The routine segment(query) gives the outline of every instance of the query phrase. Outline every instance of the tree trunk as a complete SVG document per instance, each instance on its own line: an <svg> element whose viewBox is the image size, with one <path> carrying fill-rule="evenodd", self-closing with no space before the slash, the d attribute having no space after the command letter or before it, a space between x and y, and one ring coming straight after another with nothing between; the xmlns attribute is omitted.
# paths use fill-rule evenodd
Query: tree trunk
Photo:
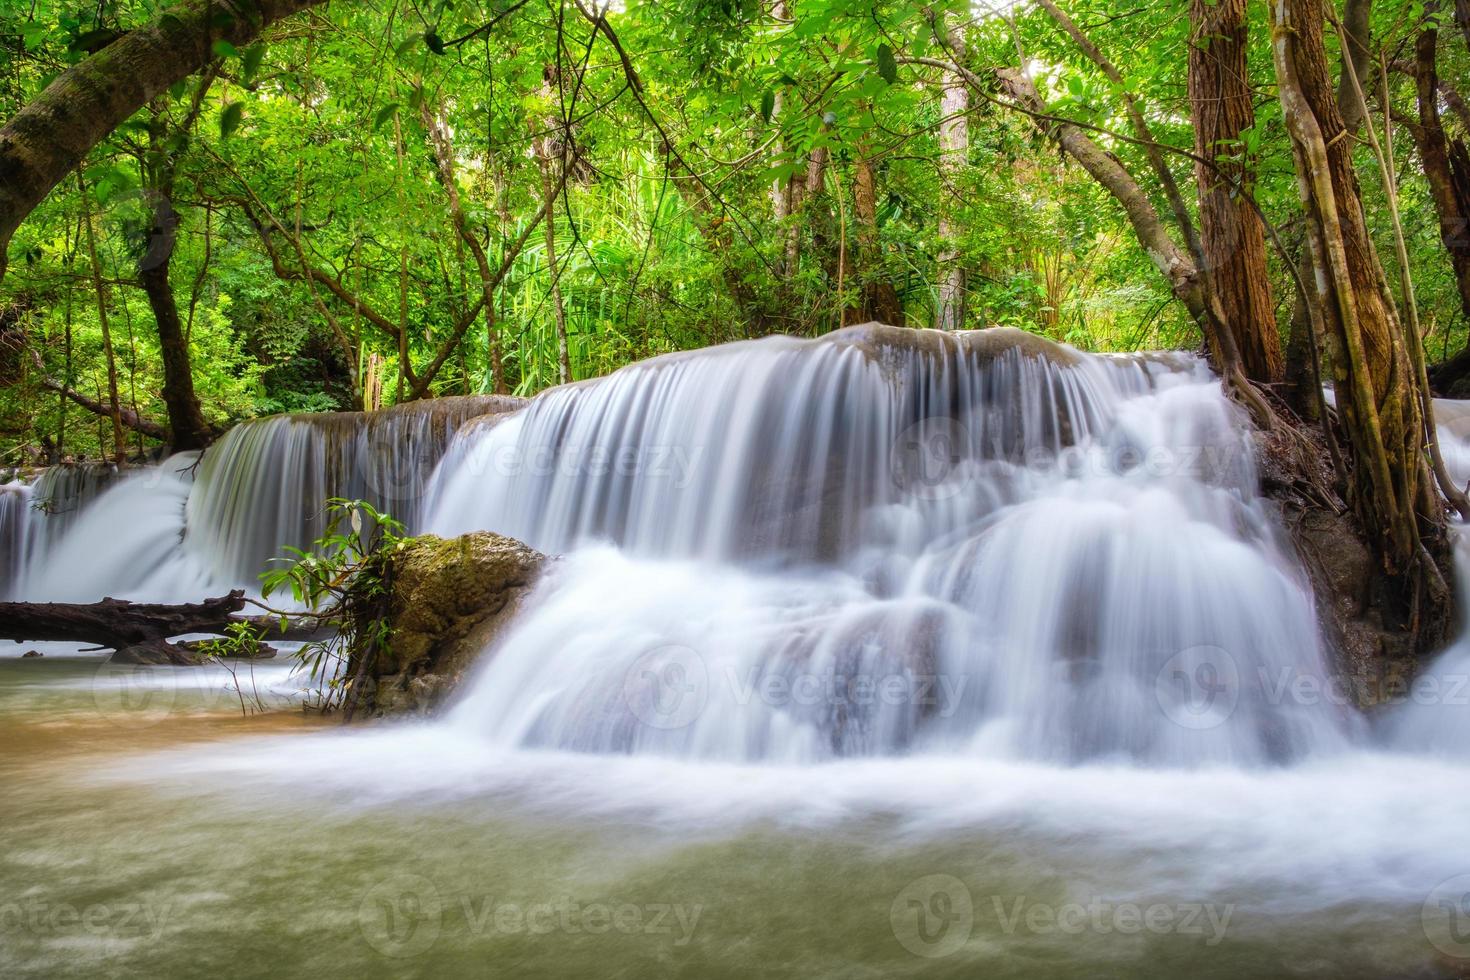
<svg viewBox="0 0 1470 980"><path fill-rule="evenodd" d="M166 407L169 424L169 442L174 451L204 449L213 440L213 431L205 419L194 389L188 347L169 277L171 263L176 244L178 217L166 192L159 190L154 203L149 247L139 263L139 279L155 318L161 353L163 376L162 398Z"/></svg>
<svg viewBox="0 0 1470 980"><path fill-rule="evenodd" d="M796 274L798 262L798 225L791 220L796 202L795 174L783 180L779 177L773 180L769 194L772 206L773 220L782 241L782 253L776 264L778 275L783 281ZM786 103L785 86L778 84L773 91L770 121L779 130ZM787 0L773 0L772 16L780 26L790 19L790 10Z"/></svg>
<svg viewBox="0 0 1470 980"><path fill-rule="evenodd" d="M1441 239L1450 257L1457 284L1462 313L1470 321L1470 157L1463 140L1450 141L1443 127L1438 105L1437 47L1438 33L1433 20L1426 20L1427 25L1417 38L1415 71L1419 114L1418 124L1409 127L1419 153L1437 216Z"/></svg>
<svg viewBox="0 0 1470 980"><path fill-rule="evenodd" d="M1273 0L1273 53L1284 120L1293 145L1301 200L1307 215L1307 239L1315 286L1333 366L1338 408L1352 450L1352 484L1348 495L1387 572L1401 583L1406 606L1424 554L1422 534L1443 520L1425 463L1425 433L1417 377L1365 223L1346 127L1335 96L1323 39L1326 13L1322 0Z"/></svg>
<svg viewBox="0 0 1470 980"><path fill-rule="evenodd" d="M884 324L903 325L904 314L896 289L887 274L882 254L876 212L876 175L870 159L865 155L860 155L855 164L853 193L854 203L854 221L857 244L858 272L861 283L861 308L850 308L845 316L845 323L856 323L875 320Z"/></svg>
<svg viewBox="0 0 1470 980"><path fill-rule="evenodd" d="M955 216L962 200L955 183L967 162L969 146L968 122L969 86L959 72L945 72L940 110L941 116L938 138L940 152L941 202L939 209L938 230L942 245L936 260L938 279L935 325L940 330L959 330L965 323L966 272L961 262L957 242L962 230ZM947 44L957 65L964 59L964 42L958 29L947 30Z"/></svg>
<svg viewBox="0 0 1470 980"><path fill-rule="evenodd" d="M1271 383L1283 380L1284 365L1267 270L1265 237L1260 218L1234 188L1251 186L1253 161L1245 158L1240 145L1241 134L1256 124L1247 73L1246 0L1192 0L1193 37L1188 52L1188 87L1195 132L1196 176L1202 249L1227 326L1233 333L1246 375L1256 381Z"/></svg>
<svg viewBox="0 0 1470 980"><path fill-rule="evenodd" d="M250 16L233 16L229 5L195 0L166 10L151 23L132 30L63 73L0 129L0 278L4 273L9 242L19 224L86 156L91 149L131 115L176 82L197 71L215 57L211 45L220 39L242 48L271 23L318 4L323 0L253 0Z"/></svg>
<svg viewBox="0 0 1470 980"><path fill-rule="evenodd" d="M544 197L547 203L544 235L546 258L550 280L550 288L557 342L559 383L564 384L571 380L568 336L564 303L560 285L560 270L557 256L555 230L555 212L558 183L553 172L557 163L544 151L537 154Z"/></svg>
<svg viewBox="0 0 1470 980"><path fill-rule="evenodd" d="M502 346L495 318L495 292L510 262L520 251L536 222L532 222L512 249L498 272L491 270L486 252L470 224L462 202L455 176L454 155L447 129L434 111L425 103L421 108L421 116L437 166L438 176L450 206L452 223L462 243L469 249L476 265L481 287L480 305L484 311L492 387L494 394L507 394L509 390L504 375ZM438 372L463 333L461 328L449 344L442 348L413 391L413 398L423 397L427 392L428 384ZM535 221L540 221L547 211L544 207Z"/></svg>
<svg viewBox="0 0 1470 980"><path fill-rule="evenodd" d="M167 638L190 633L223 633L244 605L243 592L237 590L226 596L208 599L201 603L172 605L137 603L109 598L91 604L0 602L0 637L18 641L56 641L88 643L116 650L115 659L124 662L159 662L182 663L198 662L187 651L166 643Z"/></svg>
<svg viewBox="0 0 1470 980"><path fill-rule="evenodd" d="M1189 255L1176 244L1147 194L1114 154L1102 148L1074 124L1039 120L1036 125L1049 135L1099 183L1121 205L1138 241L1154 265L1203 332L1225 371L1231 361L1221 352L1230 338L1215 336L1208 310L1208 302L1198 269ZM1047 108L1029 77L1018 69L996 69L996 75L1003 91L1023 109L1038 116L1047 115Z"/></svg>
<svg viewBox="0 0 1470 980"><path fill-rule="evenodd" d="M1339 73L1337 92L1337 104L1345 129L1355 135L1365 119L1364 103L1356 97L1352 80L1354 76L1366 86L1372 62L1371 39L1371 14L1372 0L1345 0L1341 22L1347 41L1340 53L1344 68Z"/></svg>
<svg viewBox="0 0 1470 980"><path fill-rule="evenodd" d="M77 179L78 189L81 197L86 239L108 378L109 412L112 422L115 462L120 467L125 464L126 450L122 433L121 409L115 353L112 343L107 298L98 255L90 199L85 181L78 169Z"/></svg>

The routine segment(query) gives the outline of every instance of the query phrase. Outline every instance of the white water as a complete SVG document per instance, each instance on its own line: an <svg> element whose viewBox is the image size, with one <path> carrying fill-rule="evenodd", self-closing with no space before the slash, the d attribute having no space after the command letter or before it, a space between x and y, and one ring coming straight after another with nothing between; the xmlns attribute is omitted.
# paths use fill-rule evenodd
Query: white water
<svg viewBox="0 0 1470 980"><path fill-rule="evenodd" d="M1103 760L1170 766L1283 763L1336 754L1365 737L1363 720L1339 698L1300 694L1333 690L1307 584L1256 492L1247 422L1195 359L1087 357L1008 330L956 335L856 327L813 342L778 338L657 359L594 382L553 390L510 416L493 398L402 408L374 416L282 417L239 426L199 461L181 457L54 508L69 515L58 533L43 513L16 516L27 489L0 495L0 531L11 522L20 596L80 601L111 595L181 600L252 582L281 544L306 545L319 530L325 496L366 496L393 510L414 529L447 534L489 528L568 557L552 570L529 611L489 657L445 723L496 745L681 756L735 762L809 762L846 756L933 753L1069 763Z"/></svg>
<svg viewBox="0 0 1470 980"><path fill-rule="evenodd" d="M485 526L573 556L554 572L544 598L495 653L449 721L504 745L665 754L734 761L797 760L921 751L1066 761L1115 758L1158 764L1265 763L1342 750L1355 729L1343 708L1282 695L1282 684L1326 679L1309 592L1256 496L1245 422L1198 363L1071 357L1022 347L1003 334L912 343L899 332L850 332L817 342L769 341L631 367L603 383L554 391L508 422L465 430L432 484L426 527L446 535Z"/></svg>
<svg viewBox="0 0 1470 980"><path fill-rule="evenodd" d="M396 508L417 530L501 530L558 554L529 609L487 658L445 719L383 728L246 739L150 754L105 774L71 774L77 807L120 778L207 827L336 827L367 808L362 828L313 836L311 860L339 871L420 826L439 828L369 865L452 882L462 865L493 879L518 855L518 879L590 839L584 862L621 886L699 878L741 931L736 905L752 891L805 943L831 903L876 905L878 916L834 941L841 949L888 929L889 902L908 878L945 870L964 877L983 916L987 894L1074 894L1118 901L1240 904L1226 943L1197 961L1217 974L1437 975L1429 960L1445 951L1439 887L1470 871L1465 759L1470 709L1449 687L1470 668L1470 642L1446 652L1427 675L1446 685L1368 724L1332 684L1306 584L1256 489L1245 420L1196 361L1081 357L996 332L979 339L849 332L813 343L779 339L666 358L544 395L520 413L437 427L396 422L389 452L351 449L371 420L271 420L240 427L192 472L186 459L126 477L36 546L35 488L0 489L0 532L22 545L20 593L41 598L95 598L104 593L190 599L251 578L276 539L305 544L325 493L359 496L397 486ZM947 964L969 975L1000 965L1017 974L1109 956L1157 974L1150 947L1099 934L1017 966L1000 952L1028 942L992 929ZM713 877L699 845L718 839L745 843ZM485 827L510 814L554 836ZM1470 461L1445 412L1447 457ZM621 850L631 826L659 842ZM796 858L831 844L818 872ZM195 835L196 854L236 846ZM289 933L316 933L295 907ZM463 950L440 943L450 973ZM291 689L290 678L265 676L273 693ZM235 875L212 890L238 896ZM252 856L268 862L275 832ZM834 895L808 898L830 876ZM166 703L198 701L191 687ZM724 952L752 948L742 933Z"/></svg>

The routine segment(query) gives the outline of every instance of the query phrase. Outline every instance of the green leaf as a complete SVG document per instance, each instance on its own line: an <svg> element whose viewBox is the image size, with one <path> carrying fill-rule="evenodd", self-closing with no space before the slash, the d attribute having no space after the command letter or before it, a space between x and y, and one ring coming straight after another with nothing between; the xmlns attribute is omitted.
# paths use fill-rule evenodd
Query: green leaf
<svg viewBox="0 0 1470 980"><path fill-rule="evenodd" d="M770 122L773 114L775 102L774 90L767 89L762 95L761 100L760 110L763 121Z"/></svg>
<svg viewBox="0 0 1470 980"><path fill-rule="evenodd" d="M897 81L897 63L892 49L886 44L881 44L877 47L875 60L878 72L881 78L890 85Z"/></svg>
<svg viewBox="0 0 1470 980"><path fill-rule="evenodd" d="M255 44L248 48L242 56L242 74L247 84L253 80L259 69L266 51L266 44Z"/></svg>
<svg viewBox="0 0 1470 980"><path fill-rule="evenodd" d="M33 51L40 47L44 41L48 32L48 27L43 23L36 21L31 21L23 25L21 29L23 44L27 51Z"/></svg>
<svg viewBox="0 0 1470 980"><path fill-rule="evenodd" d="M229 138L234 131L238 128L242 120L244 106L242 102L236 101L225 106L220 116L220 132L222 138Z"/></svg>
<svg viewBox="0 0 1470 980"><path fill-rule="evenodd" d="M380 129L384 123L398 114L400 107L399 102L393 102L381 108L376 114L373 126L374 131Z"/></svg>
<svg viewBox="0 0 1470 980"><path fill-rule="evenodd" d="M222 58L229 58L238 56L238 52L234 45L226 40L221 39L213 42L212 49L215 55Z"/></svg>
<svg viewBox="0 0 1470 980"><path fill-rule="evenodd" d="M442 40L435 31L431 30L424 34L424 42L435 55L445 55L445 46Z"/></svg>
<svg viewBox="0 0 1470 980"><path fill-rule="evenodd" d="M416 32L407 36L396 48L395 52L398 57L403 57L413 48L419 44L424 38L424 34Z"/></svg>

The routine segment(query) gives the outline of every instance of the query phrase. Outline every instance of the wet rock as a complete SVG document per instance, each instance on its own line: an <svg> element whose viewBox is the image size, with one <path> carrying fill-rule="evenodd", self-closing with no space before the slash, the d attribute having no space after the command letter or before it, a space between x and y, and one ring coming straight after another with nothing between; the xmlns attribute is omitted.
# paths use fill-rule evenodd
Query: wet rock
<svg viewBox="0 0 1470 980"><path fill-rule="evenodd" d="M42 657L45 655L40 651L32 649L22 654L22 658L37 658Z"/></svg>
<svg viewBox="0 0 1470 980"><path fill-rule="evenodd" d="M428 535L410 540L388 558L380 575L362 587L369 588L381 583L387 590L382 609L388 637L386 646L356 644L349 659L348 676L354 678L347 699L354 716L427 715L441 708L473 663L489 648L513 618L532 588L547 558L516 540L488 532L476 532L451 539Z"/></svg>

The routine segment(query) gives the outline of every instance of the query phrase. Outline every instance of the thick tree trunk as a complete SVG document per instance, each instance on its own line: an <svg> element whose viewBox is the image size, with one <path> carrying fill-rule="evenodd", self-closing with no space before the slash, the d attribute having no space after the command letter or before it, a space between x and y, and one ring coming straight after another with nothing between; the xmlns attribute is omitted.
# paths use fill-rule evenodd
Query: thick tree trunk
<svg viewBox="0 0 1470 980"><path fill-rule="evenodd" d="M785 179L776 178L772 182L769 193L774 223L782 240L782 254L776 265L778 276L785 281L796 273L798 262L798 225L791 220L796 202L796 184L794 175ZM779 85L773 90L770 123L779 129L786 105L786 92L784 86ZM792 18L787 0L774 0L771 13L779 26ZM782 149L787 149L783 141Z"/></svg>
<svg viewBox="0 0 1470 980"><path fill-rule="evenodd" d="M887 274L881 248L876 211L877 192L875 171L869 158L861 155L856 162L853 188L855 233L857 241L858 272L861 283L861 307L848 309L845 319L846 323L878 322L903 326L903 311L896 289Z"/></svg>
<svg viewBox="0 0 1470 980"><path fill-rule="evenodd" d="M213 430L204 417L194 388L188 347L169 277L171 262L175 249L178 218L167 194L159 192L152 213L152 228L148 250L140 260L138 276L155 318L163 369L163 397L169 420L169 442L174 451L201 450L213 440Z"/></svg>
<svg viewBox="0 0 1470 980"><path fill-rule="evenodd" d="M1437 216L1441 239L1450 257L1457 284L1461 307L1466 318L1470 320L1470 156L1463 141L1449 139L1443 127L1438 104L1439 87L1436 61L1438 33L1429 19L1428 25L1417 38L1415 70L1419 115L1418 124L1409 127L1419 153Z"/></svg>
<svg viewBox="0 0 1470 980"><path fill-rule="evenodd" d="M969 86L959 72L946 72L943 79L939 133L941 188L942 202L939 208L938 231L943 246L936 260L938 279L935 318L935 327L944 330L962 329L965 319L966 273L956 244L962 230L956 216L961 198L955 183L967 162L969 143L968 124ZM964 42L958 30L948 30L947 44L956 63L961 63L964 56Z"/></svg>
<svg viewBox="0 0 1470 980"><path fill-rule="evenodd" d="M1337 104L1345 129L1355 135L1365 119L1365 108L1362 100L1358 99L1353 87L1354 76L1366 87L1371 74L1372 57L1371 42L1371 14L1372 0L1345 0L1341 20L1342 28L1347 40L1340 54L1343 65L1338 77Z"/></svg>
<svg viewBox="0 0 1470 980"><path fill-rule="evenodd" d="M319 0L253 0L249 16L235 15L228 4L195 0L163 11L152 23L133 30L63 73L0 130L0 278L4 274L6 254L11 237L24 218L104 138L131 115L176 82L197 71L215 57L211 45L221 39L241 48L268 25L323 2Z"/></svg>
<svg viewBox="0 0 1470 980"><path fill-rule="evenodd" d="M1338 408L1353 454L1350 500L1373 541L1387 573L1405 583L1405 601L1424 554L1423 533L1442 520L1425 461L1425 428L1416 373L1364 221L1350 140L1335 96L1322 35L1327 13L1321 0L1273 0L1273 51L1284 120L1293 144L1301 199L1307 214L1307 237L1315 287L1333 365Z"/></svg>
<svg viewBox="0 0 1470 980"><path fill-rule="evenodd" d="M1233 188L1250 185L1252 162L1244 158L1239 145L1241 134L1256 124L1247 73L1246 0L1191 0L1193 35L1188 54L1188 87L1195 130L1196 173L1202 248L1227 326L1234 335L1245 372L1253 380L1270 383L1283 380L1284 365L1267 270L1265 236L1259 216Z"/></svg>

